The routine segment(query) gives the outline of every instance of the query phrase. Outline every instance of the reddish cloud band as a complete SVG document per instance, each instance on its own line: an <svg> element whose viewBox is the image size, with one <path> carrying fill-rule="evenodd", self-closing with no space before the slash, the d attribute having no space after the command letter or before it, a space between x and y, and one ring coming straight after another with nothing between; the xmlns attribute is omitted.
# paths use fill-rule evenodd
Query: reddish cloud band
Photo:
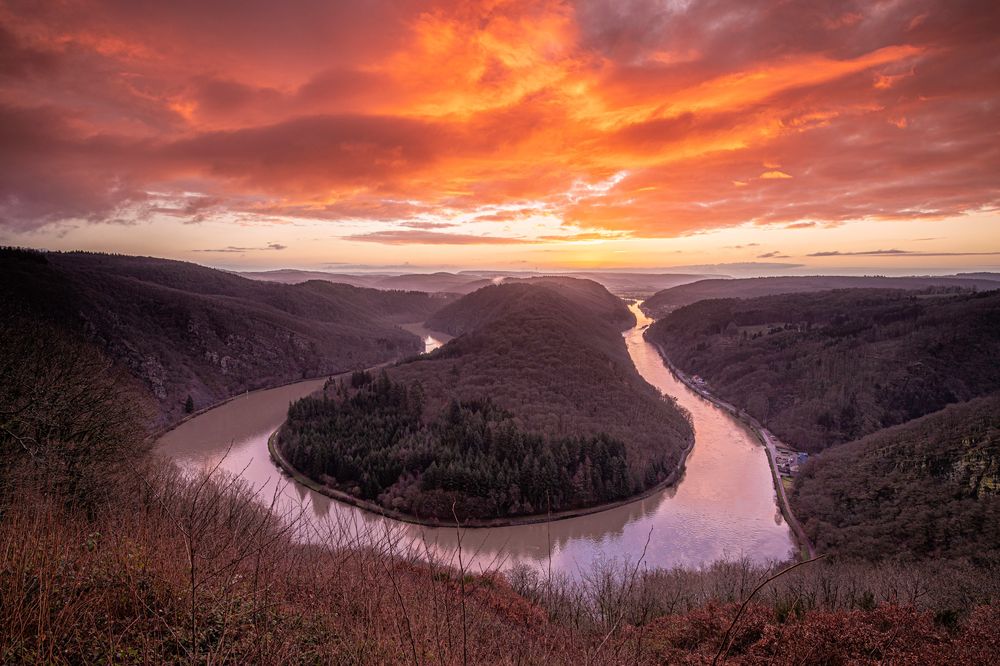
<svg viewBox="0 0 1000 666"><path fill-rule="evenodd" d="M495 220L497 243L526 240L507 227L519 214L497 213L496 206L525 206L566 223L568 238L600 237L606 233L655 238L747 222L798 227L866 218L902 219L940 217L1000 208L1000 7L994 2L821 2L817 3L655 2L323 3L319 2L147 3L80 0L68 3L7 2L0 14L0 226L21 232L70 221L131 221L157 215L188 216L195 222L219 215L367 220L398 225L399 229L353 235L356 240L390 243L467 243L453 219Z"/></svg>

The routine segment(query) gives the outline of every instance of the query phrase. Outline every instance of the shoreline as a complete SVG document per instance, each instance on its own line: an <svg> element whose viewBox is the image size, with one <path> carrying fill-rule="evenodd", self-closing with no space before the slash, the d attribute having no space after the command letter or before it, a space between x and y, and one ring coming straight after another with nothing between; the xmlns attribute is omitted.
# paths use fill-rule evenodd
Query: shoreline
<svg viewBox="0 0 1000 666"><path fill-rule="evenodd" d="M352 371L339 371L335 373L316 376L293 380L245 391L225 398L217 402L186 415L177 422L164 426L153 432L148 437L154 444L166 435L187 422L212 410L223 406L237 399L264 391L268 391L303 383L343 376Z"/></svg>
<svg viewBox="0 0 1000 666"><path fill-rule="evenodd" d="M640 493L614 502L576 509L569 509L554 513L536 514L506 518L484 519L472 519L456 522L452 520L426 519L383 507L371 501L358 498L348 493L326 486L302 474L291 465L278 450L275 441L278 431L284 426L284 422L269 436L267 447L272 461L282 473L309 489L332 499L393 520L433 528L446 528L481 529L522 526L552 522L590 515L613 509L645 499L679 483L685 473L687 458L694 446L694 438L683 451L678 465L666 479Z"/></svg>
<svg viewBox="0 0 1000 666"><path fill-rule="evenodd" d="M691 390L725 411L749 429L764 448L777 500L776 504L794 536L799 556L803 548L810 559L816 556L815 549L792 510L783 485L771 449L772 436L756 419L742 413L737 408L706 390L695 385L686 374L673 364L660 343L646 340L655 346L664 364L678 380ZM643 338L647 339L644 332Z"/></svg>
<svg viewBox="0 0 1000 666"><path fill-rule="evenodd" d="M245 391L228 397L186 415L176 422L162 426L148 435L149 440L155 444L158 440L188 421L209 411L222 406L239 398L260 392L272 390L302 383L347 376L355 370L349 369L340 369L335 372L286 381ZM406 358L406 355L398 358L380 363L364 369L371 371L389 366ZM400 328L416 335L420 336L404 327L415 325L411 323L396 325Z"/></svg>

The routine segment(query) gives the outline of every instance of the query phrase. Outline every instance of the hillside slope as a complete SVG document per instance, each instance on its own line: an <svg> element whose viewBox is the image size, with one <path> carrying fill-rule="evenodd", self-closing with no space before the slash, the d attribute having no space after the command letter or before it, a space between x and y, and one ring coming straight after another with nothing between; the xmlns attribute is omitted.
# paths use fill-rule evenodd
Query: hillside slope
<svg viewBox="0 0 1000 666"><path fill-rule="evenodd" d="M650 327L646 337L662 346L671 360L688 373L703 375L713 392L748 412L798 449L815 452L940 409L1000 389L1000 291L955 295L861 289L744 299L706 300L678 309Z"/></svg>
<svg viewBox="0 0 1000 666"><path fill-rule="evenodd" d="M772 277L733 279L709 279L676 286L656 293L643 303L643 308L652 318L659 318L675 309L701 300L724 298L752 298L770 295L790 293L805 293L837 289L855 289L859 288L925 290L931 287L968 290L987 290L1000 288L994 277L970 274L961 276L884 277L880 276L828 276Z"/></svg>
<svg viewBox="0 0 1000 666"><path fill-rule="evenodd" d="M518 282L485 288L461 299L432 318L432 324L461 335L431 354L393 367L383 379L358 377L351 387L329 387L323 396L309 398L293 406L278 445L296 468L327 485L384 507L424 518L450 519L453 502L460 518L491 519L593 506L628 497L672 477L694 435L683 413L641 379L630 360L620 331L632 317L622 302L612 297L596 298L600 286L572 280Z"/></svg>
<svg viewBox="0 0 1000 666"><path fill-rule="evenodd" d="M535 292L523 288L533 286L550 287L566 298L576 307L586 310L604 322L623 330L635 324L635 318L619 298L614 296L598 283L588 280L554 277L506 280L503 285L492 285L483 288L438 310L427 322L428 328L444 331L452 335L460 335L475 329L486 323L502 318L521 308L520 299L531 298Z"/></svg>
<svg viewBox="0 0 1000 666"><path fill-rule="evenodd" d="M809 462L797 478L791 500L811 539L820 551L868 559L946 557L995 558L1000 555L1000 393L950 406L943 410L826 451Z"/></svg>
<svg viewBox="0 0 1000 666"><path fill-rule="evenodd" d="M152 258L76 253L23 253L4 251L0 267L0 292L5 308L29 318L40 317L86 337L142 381L152 397L161 425L182 417L189 394L195 408L205 407L240 392L298 379L368 366L408 355L423 349L419 338L396 327L397 322L422 320L449 300L423 293L382 291L318 282L288 285L251 281L229 273L187 263Z"/></svg>

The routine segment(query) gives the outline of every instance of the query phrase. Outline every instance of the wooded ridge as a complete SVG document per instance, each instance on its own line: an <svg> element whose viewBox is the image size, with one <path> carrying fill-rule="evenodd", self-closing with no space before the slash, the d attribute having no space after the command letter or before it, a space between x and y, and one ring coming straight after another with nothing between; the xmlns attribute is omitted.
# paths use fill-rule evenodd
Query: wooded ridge
<svg viewBox="0 0 1000 666"><path fill-rule="evenodd" d="M675 311L650 327L648 337L663 346L671 360L687 373L701 375L715 394L743 409L797 449L814 453L937 410L1000 389L1000 323L1000 291L964 294L862 289L764 297L753 299L725 299L701 301Z"/></svg>
<svg viewBox="0 0 1000 666"><path fill-rule="evenodd" d="M188 263L154 258L86 253L43 253L0 249L0 296L5 314L29 321L44 321L95 344L139 380L153 405L158 425L174 422L191 410L204 408L240 392L373 365L422 351L420 338L395 326L398 322L421 321L455 297L417 292L382 291L321 282L287 285L248 280L233 274Z"/></svg>

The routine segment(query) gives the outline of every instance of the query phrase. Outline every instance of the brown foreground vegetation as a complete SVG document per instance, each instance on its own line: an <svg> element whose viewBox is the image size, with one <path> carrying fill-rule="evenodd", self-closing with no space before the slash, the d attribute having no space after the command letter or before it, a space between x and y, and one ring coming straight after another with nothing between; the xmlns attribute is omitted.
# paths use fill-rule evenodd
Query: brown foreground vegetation
<svg viewBox="0 0 1000 666"><path fill-rule="evenodd" d="M785 565L762 566L746 561L721 562L702 570L648 570L640 562L607 562L575 581L525 568L470 571L464 550L433 558L427 545L355 523L312 524L303 513L279 511L278 495L265 496L218 472L189 478L149 455L122 456L121 446L94 447L87 474L67 485L64 470L78 455L72 423L86 423L85 432L136 444L130 428L99 429L102 411L88 413L92 421L81 421L69 402L64 410L49 409L63 387L79 386L88 375L101 395L115 397L101 374L80 375L71 366L51 366L53 380L10 411L16 382L3 381L0 486L0 663L518 664L809 663L987 663L1000 647L995 629L1000 617L1000 566L949 560L901 565L817 561L773 578Z"/></svg>
<svg viewBox="0 0 1000 666"><path fill-rule="evenodd" d="M768 583L741 612L741 603L776 570L741 562L720 563L704 571L646 571L636 564L609 564L574 582L523 569L505 574L464 571L459 552L447 562L421 561L420 545L401 543L394 534L355 533L356 526L339 525L313 533L314 545L303 545L296 537L306 525L300 516L279 515L239 483L222 477L182 478L163 467L147 469L126 492L87 517L37 489L4 498L0 537L0 660L4 663L444 663L570 663L575 664L734 663L985 663L1000 650L997 572L952 562L910 567L813 563Z"/></svg>

